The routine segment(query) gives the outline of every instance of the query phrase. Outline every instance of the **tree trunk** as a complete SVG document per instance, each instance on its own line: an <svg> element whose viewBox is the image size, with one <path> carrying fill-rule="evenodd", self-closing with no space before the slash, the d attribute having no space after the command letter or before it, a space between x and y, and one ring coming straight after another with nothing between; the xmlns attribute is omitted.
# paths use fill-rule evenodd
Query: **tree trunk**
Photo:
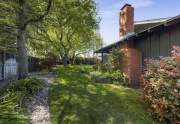
<svg viewBox="0 0 180 124"><path fill-rule="evenodd" d="M17 47L18 63L18 77L19 79L26 78L28 75L28 59L27 55L26 42L26 28L25 24L27 20L27 5L26 0L19 0L20 9L18 15L18 30L17 43Z"/></svg>
<svg viewBox="0 0 180 124"><path fill-rule="evenodd" d="M74 55L71 59L71 64L74 65L75 65L75 59Z"/></svg>
<svg viewBox="0 0 180 124"><path fill-rule="evenodd" d="M21 30L21 28L18 32L17 44L18 48L17 52L18 56L18 77L19 79L26 78L28 75L28 60L26 46L26 32L25 30Z"/></svg>
<svg viewBox="0 0 180 124"><path fill-rule="evenodd" d="M68 57L64 56L66 57L63 57L63 64L66 68L69 64L69 61Z"/></svg>

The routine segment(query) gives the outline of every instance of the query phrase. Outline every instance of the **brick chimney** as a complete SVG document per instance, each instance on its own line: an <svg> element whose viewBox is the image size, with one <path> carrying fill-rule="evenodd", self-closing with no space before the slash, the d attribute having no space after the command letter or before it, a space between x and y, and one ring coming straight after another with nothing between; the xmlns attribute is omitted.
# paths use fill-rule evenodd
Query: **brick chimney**
<svg viewBox="0 0 180 124"><path fill-rule="evenodd" d="M121 51L125 54L124 55L122 58L121 63L122 66L120 68L122 71L123 72L128 76L129 82L131 86L138 86L139 84L139 80L141 73L141 68L142 56L141 51L140 51L133 46L134 42L134 40L129 38L127 42L121 42L120 46L119 46ZM121 9L119 21L120 27L119 32L120 38L130 33L133 33L134 31L134 9L131 5L127 4L125 4Z"/></svg>
<svg viewBox="0 0 180 124"><path fill-rule="evenodd" d="M135 32L134 31L134 8L129 4L125 4L121 9L119 21L120 26L120 30L119 34L120 32L120 37L121 37L129 33Z"/></svg>

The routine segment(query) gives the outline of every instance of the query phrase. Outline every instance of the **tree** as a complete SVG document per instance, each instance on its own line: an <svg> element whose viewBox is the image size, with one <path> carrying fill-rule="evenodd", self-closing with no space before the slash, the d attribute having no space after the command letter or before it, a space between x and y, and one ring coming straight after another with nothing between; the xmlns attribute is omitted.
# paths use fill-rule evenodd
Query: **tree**
<svg viewBox="0 0 180 124"><path fill-rule="evenodd" d="M7 1L1 1L0 4L2 12L1 10L1 12L6 14L2 14L2 19L0 22L6 32L13 34L15 33L16 39L17 50L18 58L18 77L20 78L24 78L28 76L28 66L27 47L26 48L27 40L27 27L31 24L41 21L47 16L50 10L52 4L52 0L47 0L49 1L43 0L37 0L39 1L33 0L9 0ZM14 29L14 31L10 33L8 27L10 27L10 29Z"/></svg>
<svg viewBox="0 0 180 124"><path fill-rule="evenodd" d="M19 0L18 4L19 6L18 17L17 21L18 25L17 44L18 61L18 64L19 78L23 78L27 77L28 73L28 60L26 46L26 40L27 42L26 33L27 27L30 23L34 23L40 21L47 15L50 10L51 5L52 1L53 0L49 0L48 3L47 8L44 13L39 15L39 14L35 17L28 16L28 4L31 4L26 1L28 0ZM32 13L34 10L31 10ZM33 16L36 14L33 13Z"/></svg>
<svg viewBox="0 0 180 124"><path fill-rule="evenodd" d="M113 48L110 53L109 58L109 64L114 68L112 69L121 70L123 61L124 55L123 51L118 48Z"/></svg>
<svg viewBox="0 0 180 124"><path fill-rule="evenodd" d="M16 33L16 29L17 29L15 25L16 21L15 20L15 12L16 10L15 3L12 3L14 2L9 3L6 1L0 1L0 13L1 11L0 18L0 43L1 47L6 48L8 47L6 46L11 46L15 44L16 36L17 36Z"/></svg>
<svg viewBox="0 0 180 124"><path fill-rule="evenodd" d="M96 5L94 1L92 0L56 0L52 7L53 9L49 15L48 17L48 21L44 22L43 25L38 25L38 29L36 31L36 38L29 43L31 43L30 45L33 50L37 52L45 54L52 53L60 56L62 59L65 66L67 65L67 61L77 55L91 49L92 49L94 45L100 44L102 44L97 42L102 42L99 37L101 36L97 34L98 24L98 19L96 13ZM41 49L39 49L39 46L41 46ZM38 42L39 45L37 45L37 40ZM35 28L37 27L32 27Z"/></svg>

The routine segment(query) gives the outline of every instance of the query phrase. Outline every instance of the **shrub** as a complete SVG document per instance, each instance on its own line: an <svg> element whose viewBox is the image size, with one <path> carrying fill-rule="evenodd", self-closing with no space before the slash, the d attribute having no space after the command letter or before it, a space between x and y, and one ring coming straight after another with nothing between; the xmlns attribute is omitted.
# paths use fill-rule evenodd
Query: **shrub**
<svg viewBox="0 0 180 124"><path fill-rule="evenodd" d="M27 96L31 96L38 92L38 91L42 89L43 83L43 82L37 79L33 78L25 78L27 79L19 80L18 80L14 83L10 84L9 88L7 89L11 92L19 92Z"/></svg>
<svg viewBox="0 0 180 124"><path fill-rule="evenodd" d="M89 73L91 74L92 81L93 80L98 83L112 83L114 84L127 86L129 85L127 79L127 78L123 73L119 71L107 72L103 73L105 72L96 71L94 72Z"/></svg>
<svg viewBox="0 0 180 124"><path fill-rule="evenodd" d="M92 73L92 78L95 82L108 83L112 83L120 85L128 86L129 85L127 76L123 73L121 72L120 67L121 69L122 58L124 55L124 53L120 50L116 48L112 49L112 50L108 56L108 58L106 62L104 63L95 63L97 64L93 66L93 69L97 72L92 72L91 75Z"/></svg>
<svg viewBox="0 0 180 124"><path fill-rule="evenodd" d="M106 76L101 73L103 72L95 71L93 72L91 72L90 75L92 80L98 83L108 83L112 82L111 79L107 78Z"/></svg>
<svg viewBox="0 0 180 124"><path fill-rule="evenodd" d="M156 118L161 121L165 123L176 123L180 117L179 112L180 114L180 110L179 105L180 105L179 100L180 92L179 94L180 88L180 81L179 83L180 77L180 47L173 47L172 55L173 56L169 57L160 58L160 60L148 60L147 63L147 70L146 70L144 75L143 76L144 88L145 100L148 104L149 112Z"/></svg>
<svg viewBox="0 0 180 124"><path fill-rule="evenodd" d="M121 49L113 48L110 53L110 54L107 55L107 61L103 63L100 63L98 60L98 64L97 62L93 67L94 69L99 71L108 72L113 71L120 70L122 65L122 59L124 55L123 51L119 50Z"/></svg>
<svg viewBox="0 0 180 124"><path fill-rule="evenodd" d="M112 65L112 67L115 69L113 70L117 70L121 68L122 64L122 59L124 56L124 55L123 51L118 48L113 48L115 49L111 49L113 50L111 51L109 56L109 60Z"/></svg>
<svg viewBox="0 0 180 124"><path fill-rule="evenodd" d="M92 67L90 66L85 65L87 66L80 65L82 66L76 66L78 67L78 71L82 74L88 74L92 69Z"/></svg>
<svg viewBox="0 0 180 124"><path fill-rule="evenodd" d="M113 71L113 69L111 65L111 63L110 65L107 61L107 63L98 63L93 66L93 69L96 71L108 72Z"/></svg>
<svg viewBox="0 0 180 124"><path fill-rule="evenodd" d="M109 78L111 78L112 79L114 84L120 84L124 86L128 86L129 85L128 80L126 75L118 70L116 71L115 71L112 73L108 73Z"/></svg>
<svg viewBox="0 0 180 124"><path fill-rule="evenodd" d="M73 63L74 64L78 65L83 64L88 65L92 65L97 64L95 63L101 61L99 59L92 57L94 58L88 57L90 58L80 57L76 57ZM73 60L72 59L72 61L73 61Z"/></svg>
<svg viewBox="0 0 180 124"><path fill-rule="evenodd" d="M25 99L30 97L34 95L40 90L41 90L43 86L43 82L37 79L33 78L26 78L28 79L18 80L9 84L10 85L6 87L8 88L3 89L0 93L1 93L0 96L0 107L4 102L8 103L9 99L14 99L16 103L17 101L20 107L21 105L22 107L22 104Z"/></svg>
<svg viewBox="0 0 180 124"><path fill-rule="evenodd" d="M20 123L26 123L29 121L29 117L26 114L26 109L24 105L24 101L29 98L35 94L40 90L41 90L43 86L43 82L37 79L32 78L28 78L26 79L14 81L12 82L2 90L0 92L0 111L1 109L0 116L0 123L3 123L12 122L16 123L16 121Z"/></svg>

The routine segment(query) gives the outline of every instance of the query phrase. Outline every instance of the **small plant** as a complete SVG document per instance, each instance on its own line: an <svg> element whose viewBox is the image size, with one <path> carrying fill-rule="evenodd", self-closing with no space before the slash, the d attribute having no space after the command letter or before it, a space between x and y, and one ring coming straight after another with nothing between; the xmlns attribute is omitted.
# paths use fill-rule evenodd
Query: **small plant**
<svg viewBox="0 0 180 124"><path fill-rule="evenodd" d="M19 92L27 96L31 96L38 92L38 91L42 89L43 83L43 82L37 79L33 78L26 78L28 79L18 80L14 83L10 84L9 88L7 89L11 92Z"/></svg>
<svg viewBox="0 0 180 124"><path fill-rule="evenodd" d="M106 62L104 63L97 63L92 67L96 70L106 72L112 72L118 70L122 69L121 68L122 63L122 59L124 55L124 53L119 49L116 48L112 49L112 50L108 56L107 54L107 58L108 58Z"/></svg>
<svg viewBox="0 0 180 124"><path fill-rule="evenodd" d="M146 69L144 76L143 74L144 86L144 90L145 100L148 104L148 109L151 114L152 115L159 120L165 123L170 123L174 124L179 121L180 117L179 112L180 114L180 107L179 109L180 104L179 100L180 92L180 81L179 83L180 77L180 47L173 47L172 55L173 56L169 57L160 58L160 60L148 60L147 63L147 71Z"/></svg>
<svg viewBox="0 0 180 124"><path fill-rule="evenodd" d="M120 85L128 86L129 85L128 81L128 77L123 73L120 71L121 67L122 58L124 55L122 51L119 49L116 48L112 49L112 50L108 56L107 62L105 63L98 63L93 67L96 72L95 73L93 72L94 73L92 77L93 77L93 79L97 82L108 83L112 83Z"/></svg>
<svg viewBox="0 0 180 124"><path fill-rule="evenodd" d="M90 73L91 75L92 80L93 80L98 83L112 83L118 85L128 86L129 85L128 83L127 76L121 72L120 71L106 72L94 71L96 72L92 72Z"/></svg>
<svg viewBox="0 0 180 124"><path fill-rule="evenodd" d="M110 54L109 59L109 60L112 65L113 69L115 70L119 70L121 67L122 63L122 59L124 56L124 55L123 51L119 50L121 49L115 48L113 49L112 50Z"/></svg>
<svg viewBox="0 0 180 124"><path fill-rule="evenodd" d="M113 80L113 83L118 84L120 84L124 86L128 86L129 85L127 76L123 73L118 70L116 71L112 72L114 73L109 73L110 78Z"/></svg>

